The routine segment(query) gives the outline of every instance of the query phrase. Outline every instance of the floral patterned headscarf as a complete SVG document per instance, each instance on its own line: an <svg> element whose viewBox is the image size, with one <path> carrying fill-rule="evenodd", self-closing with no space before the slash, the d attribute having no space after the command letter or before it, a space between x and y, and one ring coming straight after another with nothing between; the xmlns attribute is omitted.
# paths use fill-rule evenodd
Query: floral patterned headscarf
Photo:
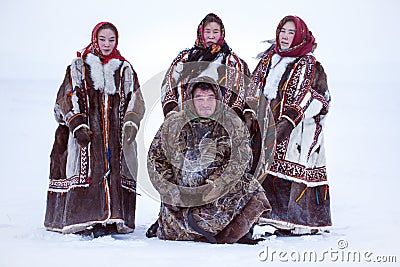
<svg viewBox="0 0 400 267"><path fill-rule="evenodd" d="M225 29L221 19L216 15L212 13L209 13L201 22L198 27L197 32L197 38L195 44L196 47L205 48L207 48L206 45L204 38L204 28L207 24L211 22L215 22L219 24L221 28L221 34L220 38L217 43L217 44L213 45L213 50L218 50L217 53L219 50L218 47L222 47L221 46L225 41Z"/></svg>

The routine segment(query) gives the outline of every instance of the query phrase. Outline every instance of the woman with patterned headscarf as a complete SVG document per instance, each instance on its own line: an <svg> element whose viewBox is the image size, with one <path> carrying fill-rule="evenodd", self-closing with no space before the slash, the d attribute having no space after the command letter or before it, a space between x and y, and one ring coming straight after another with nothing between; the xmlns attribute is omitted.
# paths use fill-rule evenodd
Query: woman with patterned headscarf
<svg viewBox="0 0 400 267"><path fill-rule="evenodd" d="M260 219L260 223L272 225L277 228L279 233L299 235L316 233L327 230L331 225L329 189L325 163L325 153L323 131L330 100L326 77L324 70L313 54L316 45L314 37L303 20L296 16L287 16L280 21L276 31L276 44L262 54L259 62L252 75L249 101L260 101L264 98L268 102L271 112L276 128L276 145L273 161L264 175L266 176L262 184L272 207L272 212L267 214ZM259 119L263 119L265 111L258 109ZM264 149L260 143L259 149Z"/></svg>
<svg viewBox="0 0 400 267"><path fill-rule="evenodd" d="M241 117L245 104L245 93L246 85L249 79L250 72L246 63L234 53L225 41L225 29L221 19L217 15L210 13L200 23L197 30L197 37L195 44L192 48L181 51L178 56L174 59L165 76L162 86L162 106L165 117L173 111L183 110L185 92L187 83L190 79L201 76L210 76L219 83L222 91L224 104L234 109L237 114Z"/></svg>
<svg viewBox="0 0 400 267"><path fill-rule="evenodd" d="M55 136L55 140L51 154L50 175L45 222L46 229L63 233L82 233L96 237L112 233L128 233L133 231L135 227L136 179L137 166L129 169L125 157L124 149L129 150L129 155L136 157L136 134L145 110L144 103L136 74L131 65L117 50L118 40L118 32L115 26L108 22L101 22L93 29L91 43L75 58L67 69L64 80L58 92L54 110L56 119L59 124Z"/></svg>

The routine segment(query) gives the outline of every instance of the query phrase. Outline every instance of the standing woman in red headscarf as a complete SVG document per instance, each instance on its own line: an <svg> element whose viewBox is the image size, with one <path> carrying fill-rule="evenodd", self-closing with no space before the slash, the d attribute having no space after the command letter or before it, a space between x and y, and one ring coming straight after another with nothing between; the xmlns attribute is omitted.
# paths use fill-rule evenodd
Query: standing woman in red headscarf
<svg viewBox="0 0 400 267"><path fill-rule="evenodd" d="M50 158L50 175L45 222L46 229L63 233L80 233L96 237L113 233L128 233L133 231L135 226L136 185L137 161L132 169L128 167L123 147L136 157L137 153L135 137L145 110L144 103L137 76L130 63L117 51L118 39L118 31L112 23L102 21L93 28L91 42L67 68L65 78L58 92L54 110L56 119L59 124L55 134L55 140Z"/></svg>
<svg viewBox="0 0 400 267"><path fill-rule="evenodd" d="M199 24L197 30L197 37L194 46L188 49L181 51L178 56L174 59L165 76L161 89L162 105L165 117L171 112L183 110L184 101L184 97L188 81L194 78L202 76L209 76L219 83L223 96L222 103L230 107L242 118L245 105L246 87L249 81L250 73L247 63L234 53L225 40L225 28L221 19L213 13L209 13Z"/></svg>
<svg viewBox="0 0 400 267"><path fill-rule="evenodd" d="M316 45L314 37L303 20L296 16L287 16L280 21L276 31L276 44L262 54L259 62L252 75L249 101L259 101L265 99L271 110L270 114L275 122L276 134L276 145L272 164L265 171L263 185L272 207L272 212L265 214L259 223L272 225L277 228L277 233L294 235L311 234L327 230L331 224L329 188L327 178L323 130L330 100L326 77L324 70L313 54ZM259 109L258 115L266 113ZM266 149L260 144L259 149Z"/></svg>

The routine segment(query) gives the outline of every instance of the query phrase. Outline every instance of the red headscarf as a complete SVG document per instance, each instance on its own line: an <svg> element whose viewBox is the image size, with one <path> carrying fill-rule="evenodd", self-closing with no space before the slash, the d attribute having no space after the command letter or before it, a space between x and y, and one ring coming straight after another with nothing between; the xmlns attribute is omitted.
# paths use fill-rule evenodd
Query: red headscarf
<svg viewBox="0 0 400 267"><path fill-rule="evenodd" d="M276 40L277 44L275 47L275 52L281 56L288 57L300 57L305 55L314 50L316 45L315 40L312 34L308 29L307 26L303 20L296 16L287 16L282 19L278 25L276 32ZM280 49L279 38L279 34L283 26L287 21L293 21L295 25L296 29L295 35L292 43L289 49L283 50Z"/></svg>
<svg viewBox="0 0 400 267"><path fill-rule="evenodd" d="M206 44L204 38L204 28L207 24L211 22L215 22L219 24L221 28L221 35L215 47L219 47L226 41L224 40L225 36L225 31L224 26L221 19L216 15L212 13L209 13L201 22L198 26L197 33L197 38L195 44L195 46L202 48L206 48ZM214 51L217 48L213 48Z"/></svg>
<svg viewBox="0 0 400 267"><path fill-rule="evenodd" d="M118 40L118 33L117 29L112 23L108 22L99 22L94 28L92 32L91 42L85 49L83 53L83 57L84 56L90 53L91 53L97 56L101 59L102 64L107 64L110 59L115 58L122 60L125 60L125 58L121 56L120 52L117 50ZM115 32L116 38L116 44L112 52L108 55L107 56L103 55L99 47L98 42L98 31L99 33L101 27L105 26L106 25L111 26L112 30ZM80 56L80 54L78 51L78 56Z"/></svg>

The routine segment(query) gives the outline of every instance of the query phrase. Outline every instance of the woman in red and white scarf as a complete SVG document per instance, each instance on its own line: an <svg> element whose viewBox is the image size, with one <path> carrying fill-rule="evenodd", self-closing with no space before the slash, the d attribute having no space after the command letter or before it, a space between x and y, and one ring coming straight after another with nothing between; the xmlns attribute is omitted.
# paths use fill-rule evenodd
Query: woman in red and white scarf
<svg viewBox="0 0 400 267"><path fill-rule="evenodd" d="M259 173L264 178L263 185L272 207L272 212L260 219L260 223L273 225L278 229L278 233L292 234L297 235L315 233L327 230L331 225L329 190L325 162L325 155L323 129L330 102L330 96L327 85L326 75L322 67L313 54L316 45L314 37L303 20L296 16L286 16L280 21L276 30L276 43L267 50L260 56L260 60L252 75L250 90L248 101L258 102L265 101L269 104L270 112L260 109L256 110L261 120L266 117L275 121L276 135L276 144L272 163ZM266 149L259 143L258 150ZM264 130L263 141L267 137ZM260 160L266 160L264 155Z"/></svg>
<svg viewBox="0 0 400 267"><path fill-rule="evenodd" d="M136 74L131 65L117 49L119 35L117 29L111 22L100 22L92 31L91 43L75 58L67 69L64 80L58 92L54 110L56 119L59 124L55 136L55 140L51 154L50 175L45 222L46 229L63 233L82 233L96 237L113 233L128 233L133 231L135 227L136 180L137 170L137 151L135 137L145 110L143 99Z"/></svg>

